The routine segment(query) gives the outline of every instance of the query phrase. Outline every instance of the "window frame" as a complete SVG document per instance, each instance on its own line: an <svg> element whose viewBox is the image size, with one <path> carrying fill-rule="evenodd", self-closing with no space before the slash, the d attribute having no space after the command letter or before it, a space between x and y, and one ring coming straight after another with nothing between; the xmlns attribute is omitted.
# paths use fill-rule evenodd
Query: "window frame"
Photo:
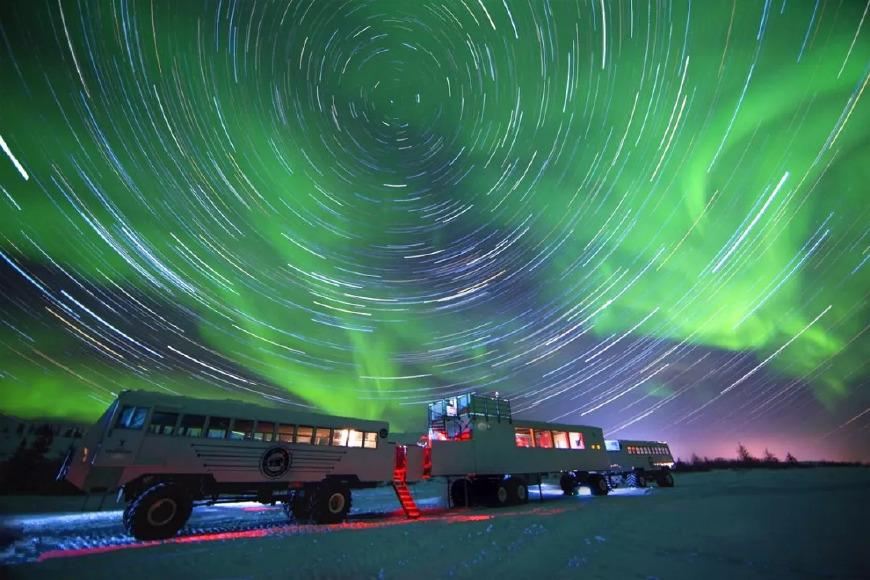
<svg viewBox="0 0 870 580"><path fill-rule="evenodd" d="M536 448L547 449L553 449L554 445L552 431L548 429L534 429L535 437ZM549 445L543 445L544 439L547 438L549 442ZM540 442L538 437L540 434Z"/></svg>
<svg viewBox="0 0 870 580"><path fill-rule="evenodd" d="M276 421L264 421L256 420L251 438L255 441L268 443L276 441ZM265 424L270 424L272 429L268 432L260 430L261 425ZM256 435L261 435L263 436L257 440ZM271 438L266 438L267 433Z"/></svg>
<svg viewBox="0 0 870 580"><path fill-rule="evenodd" d="M240 418L232 418L227 433L227 439L238 441L248 441L253 440L253 436L255 425L255 420ZM250 423L250 430L246 432L236 430L238 422L243 422ZM241 433L241 437L234 436L235 433Z"/></svg>
<svg viewBox="0 0 870 580"><path fill-rule="evenodd" d="M535 448L534 429L526 427L515 427L514 430L515 447L520 448ZM518 443L521 437L523 438L527 437L528 445L519 445Z"/></svg>
<svg viewBox="0 0 870 580"><path fill-rule="evenodd" d="M582 431L568 431L569 443L569 448L572 450L586 450L586 446L585 437ZM575 441L574 434L579 438L579 445L575 445Z"/></svg>
<svg viewBox="0 0 870 580"><path fill-rule="evenodd" d="M314 433L312 444L316 446L332 446L332 440L333 428L327 427L316 427ZM324 430L326 432L325 437L323 440L325 442L321 442L321 438L324 434Z"/></svg>
<svg viewBox="0 0 870 580"><path fill-rule="evenodd" d="M305 425L296 425L294 439L294 443L298 444L309 445L313 444L315 430L315 426ZM306 441L300 441L300 430L304 429L311 430Z"/></svg>
<svg viewBox="0 0 870 580"><path fill-rule="evenodd" d="M130 431L145 431L149 423L151 412L151 407L139 405L123 405L120 410L114 424L114 429L122 429ZM129 426L129 421L126 421L124 425L122 422L124 419L124 409L130 409L131 413L128 419L138 416L135 414L140 410L144 410L145 412L140 425L136 427Z"/></svg>
<svg viewBox="0 0 870 580"><path fill-rule="evenodd" d="M551 434L553 446L554 449L571 449L570 442L569 431L551 430ZM561 435L565 445L560 447L557 443L558 437L560 434Z"/></svg>
<svg viewBox="0 0 870 580"><path fill-rule="evenodd" d="M346 447L355 449L359 449L363 448L365 433L365 431L360 430L352 428L348 428L347 431L348 433L346 443ZM352 445L351 443L354 438L354 434L359 434L359 445Z"/></svg>
<svg viewBox="0 0 870 580"><path fill-rule="evenodd" d="M275 422L273 429L274 436L273 441L275 442L292 444L297 442L297 438L298 426L294 424ZM289 428L289 440L281 439L282 435L286 435L286 433L282 433L281 428L285 427Z"/></svg>
<svg viewBox="0 0 870 580"><path fill-rule="evenodd" d="M165 411L154 409L151 414L146 429L146 434L150 435L165 436L174 436L179 423L179 421L182 415L180 412L172 411ZM169 432L158 432L152 431L151 427L154 425L154 419L158 414L165 415L175 415L174 422L170 425L166 423L161 423L160 426L163 427L169 426L170 428Z"/></svg>
<svg viewBox="0 0 870 580"><path fill-rule="evenodd" d="M204 437L208 416L203 414L197 414L181 413L175 431L175 436L189 438L200 438ZM201 418L201 423L194 425L184 425L184 419L189 418L187 417ZM198 435L191 435L187 433L182 433L181 429L197 428L200 430Z"/></svg>
<svg viewBox="0 0 870 580"><path fill-rule="evenodd" d="M204 438L218 440L223 439L227 439L229 434L232 418L228 416L209 416L204 429ZM223 434L219 437L215 437L211 435L214 419L225 420L227 424L223 430Z"/></svg>
<svg viewBox="0 0 870 580"><path fill-rule="evenodd" d="M331 446L338 447L347 447L349 438L350 428L332 428ZM339 438L342 433L343 435L343 439Z"/></svg>

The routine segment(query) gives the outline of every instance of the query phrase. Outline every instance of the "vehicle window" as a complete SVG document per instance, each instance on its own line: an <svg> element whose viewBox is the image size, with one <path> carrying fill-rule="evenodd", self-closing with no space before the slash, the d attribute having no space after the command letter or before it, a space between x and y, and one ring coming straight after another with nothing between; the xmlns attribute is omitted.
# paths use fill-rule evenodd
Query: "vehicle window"
<svg viewBox="0 0 870 580"><path fill-rule="evenodd" d="M294 425L279 424L278 429L278 433L277 437L278 441L289 443L293 442L294 429Z"/></svg>
<svg viewBox="0 0 870 580"><path fill-rule="evenodd" d="M312 442L313 431L314 431L313 427L303 426L298 426L296 434L296 443L311 444Z"/></svg>
<svg viewBox="0 0 870 580"><path fill-rule="evenodd" d="M317 428L315 434L315 445L330 445L331 439L331 429L327 428Z"/></svg>
<svg viewBox="0 0 870 580"><path fill-rule="evenodd" d="M548 430L534 430L536 447L543 448L553 448L552 432Z"/></svg>
<svg viewBox="0 0 870 580"><path fill-rule="evenodd" d="M155 411L152 416L148 429L148 432L152 434L163 435L172 435L178 417L178 413L174 413Z"/></svg>
<svg viewBox="0 0 870 580"><path fill-rule="evenodd" d="M258 421L253 436L254 440L261 441L270 442L274 440L274 430L275 426L273 422L263 421ZM292 439L292 427L290 433L291 441Z"/></svg>
<svg viewBox="0 0 870 580"><path fill-rule="evenodd" d="M517 427L515 430L515 443L517 447L523 447L525 448L534 447L534 441L531 429L527 428Z"/></svg>
<svg viewBox="0 0 870 580"><path fill-rule="evenodd" d="M201 437L203 433L206 417L202 415L184 415L181 420L177 434L181 436L192 437Z"/></svg>
<svg viewBox="0 0 870 580"><path fill-rule="evenodd" d="M228 417L210 417L207 430L207 438L214 439L222 439L227 436L230 420Z"/></svg>
<svg viewBox="0 0 870 580"><path fill-rule="evenodd" d="M567 432L559 431L553 431L553 437L554 447L560 449L569 449L569 440Z"/></svg>
<svg viewBox="0 0 870 580"><path fill-rule="evenodd" d="M342 447L347 446L349 430L347 429L334 429L333 434L332 445Z"/></svg>
<svg viewBox="0 0 870 580"><path fill-rule="evenodd" d="M363 432L351 429L348 436L348 447L359 448L363 446Z"/></svg>
<svg viewBox="0 0 870 580"><path fill-rule="evenodd" d="M142 429L144 425L148 412L148 407L123 406L116 425L117 428L130 429Z"/></svg>
<svg viewBox="0 0 870 580"><path fill-rule="evenodd" d="M585 444L583 434L579 432L570 432L569 437L570 445L571 449L585 449Z"/></svg>
<svg viewBox="0 0 870 580"><path fill-rule="evenodd" d="M364 448L377 448L377 433L371 432L366 432L364 435Z"/></svg>
<svg viewBox="0 0 870 580"><path fill-rule="evenodd" d="M229 434L229 439L242 440L252 440L254 420L235 419Z"/></svg>

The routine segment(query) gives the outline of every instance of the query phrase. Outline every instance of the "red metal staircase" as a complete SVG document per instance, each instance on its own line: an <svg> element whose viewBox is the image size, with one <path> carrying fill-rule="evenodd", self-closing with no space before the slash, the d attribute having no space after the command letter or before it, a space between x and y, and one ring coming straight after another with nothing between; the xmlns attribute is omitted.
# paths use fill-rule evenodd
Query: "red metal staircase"
<svg viewBox="0 0 870 580"><path fill-rule="evenodd" d="M401 445L397 445L392 484L406 517L410 519L415 519L419 518L421 514L412 497L406 483L406 460L406 447Z"/></svg>

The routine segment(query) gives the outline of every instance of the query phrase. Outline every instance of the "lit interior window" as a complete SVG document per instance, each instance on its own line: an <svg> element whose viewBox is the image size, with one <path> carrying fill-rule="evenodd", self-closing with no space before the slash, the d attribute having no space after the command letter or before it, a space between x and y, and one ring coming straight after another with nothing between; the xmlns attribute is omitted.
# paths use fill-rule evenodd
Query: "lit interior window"
<svg viewBox="0 0 870 580"><path fill-rule="evenodd" d="M343 447L347 446L349 429L334 429L333 434L332 445L334 446Z"/></svg>
<svg viewBox="0 0 870 580"><path fill-rule="evenodd" d="M517 447L523 447L525 448L534 447L534 442L532 434L532 430L528 428L517 427L515 430L515 443Z"/></svg>
<svg viewBox="0 0 870 580"><path fill-rule="evenodd" d="M330 445L331 439L331 429L327 428L317 428L315 434L315 445Z"/></svg>
<svg viewBox="0 0 870 580"><path fill-rule="evenodd" d="M569 437L567 432L561 431L553 431L553 440L555 448L560 449L569 449Z"/></svg>
<svg viewBox="0 0 870 580"><path fill-rule="evenodd" d="M570 445L571 449L585 449L585 444L583 434L579 432L570 432L569 435Z"/></svg>
<svg viewBox="0 0 870 580"><path fill-rule="evenodd" d="M273 422L263 421L258 421L256 427L253 438L258 441L270 442L274 440L274 430L275 426ZM290 436L292 441L292 430Z"/></svg>
<svg viewBox="0 0 870 580"><path fill-rule="evenodd" d="M299 426L296 431L296 436L295 443L311 444L313 436L314 427L303 426Z"/></svg>
<svg viewBox="0 0 870 580"><path fill-rule="evenodd" d="M280 424L279 423L277 437L278 441L289 443L293 443L294 429L294 425ZM309 441L305 441L310 443L310 434L309 437Z"/></svg>
<svg viewBox="0 0 870 580"><path fill-rule="evenodd" d="M359 448L363 446L363 432L351 429L349 430L347 446L350 447Z"/></svg>
<svg viewBox="0 0 870 580"><path fill-rule="evenodd" d="M535 430L535 441L536 447L543 448L552 448L553 444L552 433L548 430Z"/></svg>

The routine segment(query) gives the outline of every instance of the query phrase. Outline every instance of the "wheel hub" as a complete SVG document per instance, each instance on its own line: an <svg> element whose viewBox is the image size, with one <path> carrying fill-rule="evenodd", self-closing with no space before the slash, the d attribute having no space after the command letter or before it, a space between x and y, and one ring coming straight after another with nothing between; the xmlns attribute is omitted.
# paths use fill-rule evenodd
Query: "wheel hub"
<svg viewBox="0 0 870 580"><path fill-rule="evenodd" d="M335 493L330 496L328 503L328 507L329 511L333 514L337 514L341 512L344 508L346 501L344 495L340 493Z"/></svg>
<svg viewBox="0 0 870 580"><path fill-rule="evenodd" d="M158 500L147 509L147 520L150 525L157 527L167 525L175 516L177 512L177 503L173 500L169 498L163 498Z"/></svg>

